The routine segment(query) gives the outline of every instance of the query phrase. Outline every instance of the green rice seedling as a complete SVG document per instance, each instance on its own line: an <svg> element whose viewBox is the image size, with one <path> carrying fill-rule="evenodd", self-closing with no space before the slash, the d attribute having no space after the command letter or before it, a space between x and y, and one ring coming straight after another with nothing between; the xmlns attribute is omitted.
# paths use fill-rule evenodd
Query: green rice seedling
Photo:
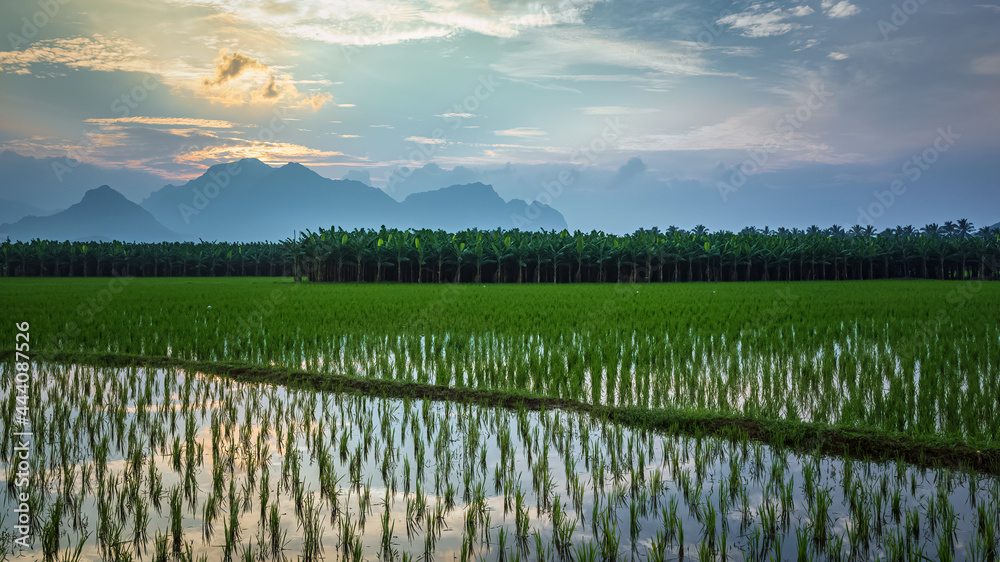
<svg viewBox="0 0 1000 562"><path fill-rule="evenodd" d="M943 541L949 550L953 550L957 527L957 523L954 508L949 502L945 501L940 507L942 516L941 523L941 532L939 535L939 542Z"/></svg>
<svg viewBox="0 0 1000 562"><path fill-rule="evenodd" d="M270 551L272 559L277 559L281 558L287 541L287 531L282 528L280 521L279 507L275 504L271 504L269 512L269 516L267 520Z"/></svg>
<svg viewBox="0 0 1000 562"><path fill-rule="evenodd" d="M148 490L149 498L157 513L161 513L161 499L163 494L162 475L156 468L155 463L151 457L149 465L148 484Z"/></svg>
<svg viewBox="0 0 1000 562"><path fill-rule="evenodd" d="M600 516L600 527L601 535L599 540L599 544L602 558L606 560L617 560L619 556L620 533L617 527L617 519L608 510Z"/></svg>
<svg viewBox="0 0 1000 562"><path fill-rule="evenodd" d="M338 542L342 554L346 557L349 553L354 535L356 530L356 523L353 522L350 512L346 511L340 521L338 527L339 531Z"/></svg>
<svg viewBox="0 0 1000 562"><path fill-rule="evenodd" d="M76 546L72 550L68 549L64 550L61 557L59 558L59 562L79 562L81 558L83 550L90 535L90 532L79 537Z"/></svg>
<svg viewBox="0 0 1000 562"><path fill-rule="evenodd" d="M828 536L829 510L832 504L832 497L829 489L821 489L815 497L815 500L810 509L809 517L813 540L822 545L827 540Z"/></svg>
<svg viewBox="0 0 1000 562"><path fill-rule="evenodd" d="M649 560L665 560L666 558L668 542L663 530L658 530L651 539L651 543L647 550L646 557Z"/></svg>
<svg viewBox="0 0 1000 562"><path fill-rule="evenodd" d="M778 534L778 520L777 509L774 503L765 500L760 509L758 514L760 518L760 524L764 534L765 541L771 542L777 540Z"/></svg>
<svg viewBox="0 0 1000 562"><path fill-rule="evenodd" d="M270 470L266 467L261 471L260 485L257 502L260 508L260 519L263 523L266 517L266 512L270 496ZM211 493L209 497L213 497Z"/></svg>
<svg viewBox="0 0 1000 562"><path fill-rule="evenodd" d="M203 505L202 525L203 531L203 537L206 542L210 540L214 530L214 522L218 511L217 496L213 493L209 493Z"/></svg>
<svg viewBox="0 0 1000 562"><path fill-rule="evenodd" d="M60 525L60 521L62 517L63 505L62 500L58 499L50 509L48 518L41 530L41 538L43 557L45 561L55 560L59 550Z"/></svg>
<svg viewBox="0 0 1000 562"><path fill-rule="evenodd" d="M135 507L133 521L133 544L137 551L141 551L141 547L147 542L148 538L147 530L150 522L150 516L148 510L148 505L145 499L141 497L134 498Z"/></svg>
<svg viewBox="0 0 1000 562"><path fill-rule="evenodd" d="M950 537L946 535L939 535L937 542L935 545L935 553L936 559L940 562L951 562L955 557L955 548ZM913 559L912 554L912 549L910 552L910 558Z"/></svg>
<svg viewBox="0 0 1000 562"><path fill-rule="evenodd" d="M175 487L170 490L170 521L172 541L172 552L176 555L181 552L183 544L183 538L181 492L180 488Z"/></svg>
<svg viewBox="0 0 1000 562"><path fill-rule="evenodd" d="M394 550L392 547L392 540L394 529L394 523L391 517L388 503L386 503L386 508L383 512L381 519L381 530L382 528L380 543L380 555L387 559L394 559Z"/></svg>
<svg viewBox="0 0 1000 562"><path fill-rule="evenodd" d="M167 536L161 534L157 531L154 540L154 549L153 560L156 562L167 562L170 556L168 540Z"/></svg>
<svg viewBox="0 0 1000 562"><path fill-rule="evenodd" d="M905 527L908 533L913 537L914 541L919 541L920 529L920 517L918 509L908 510L906 511L905 520L906 520Z"/></svg>
<svg viewBox="0 0 1000 562"><path fill-rule="evenodd" d="M574 547L574 559L578 562L595 562L600 559L598 546L594 543L593 539ZM662 560L662 557L652 557L651 555L650 560Z"/></svg>
<svg viewBox="0 0 1000 562"><path fill-rule="evenodd" d="M497 560L502 561L506 560L506 550L507 532L504 527L500 527L498 531L497 542Z"/></svg>
<svg viewBox="0 0 1000 562"><path fill-rule="evenodd" d="M709 500L702 512L702 526L703 524L702 535L703 541L706 542L714 551L716 538L716 528L717 514L714 505Z"/></svg>
<svg viewBox="0 0 1000 562"><path fill-rule="evenodd" d="M322 533L321 519L317 502L314 493L310 493L305 501L300 523L303 532L302 545L302 549L300 555L301 559L309 561L319 559L323 548L322 543ZM354 546L361 543L359 537ZM356 555L355 551L351 552Z"/></svg>

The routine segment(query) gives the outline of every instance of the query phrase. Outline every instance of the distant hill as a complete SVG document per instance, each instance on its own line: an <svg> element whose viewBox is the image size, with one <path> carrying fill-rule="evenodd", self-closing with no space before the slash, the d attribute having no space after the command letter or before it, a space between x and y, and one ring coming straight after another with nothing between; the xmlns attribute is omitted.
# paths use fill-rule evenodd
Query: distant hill
<svg viewBox="0 0 1000 562"><path fill-rule="evenodd" d="M1000 230L1000 222L998 222L990 227L991 230Z"/></svg>
<svg viewBox="0 0 1000 562"><path fill-rule="evenodd" d="M0 220L0 235L14 239L103 240L144 241L177 240L279 241L292 236L295 231L336 226L347 229L388 227L441 229L448 230L510 228L563 230L567 225L561 213L545 205L535 204L531 211L523 200L504 201L491 186L481 183L457 185L411 195L401 202L365 183L367 173L348 173L349 179L333 181L296 162L274 168L256 159L248 159L213 166L200 176L181 185L166 185L151 193L139 206L108 185L87 191L79 202L47 217L45 211L18 201L1 201L4 220Z"/></svg>
<svg viewBox="0 0 1000 562"><path fill-rule="evenodd" d="M54 213L53 211L45 210L39 208L22 202L8 199L0 199L0 224L5 223L12 223L28 216L46 216Z"/></svg>
<svg viewBox="0 0 1000 562"><path fill-rule="evenodd" d="M401 204L406 214L400 227L419 227L427 224L417 224L429 217L435 217L434 227L452 232L472 228L489 229L501 226L508 228L520 227L534 231L541 228L560 230L567 228L563 216L549 206L536 204L538 216L528 214L526 201L516 199L506 203L491 186L479 183L456 185L436 190L409 195ZM525 228L519 222L523 220L531 223ZM406 217L413 217L414 223L408 223Z"/></svg>
<svg viewBox="0 0 1000 562"><path fill-rule="evenodd" d="M164 227L148 212L107 185L85 192L81 201L62 211L49 216L28 216L14 223L0 224L0 236L9 236L13 240L27 240L39 238L63 241L68 240L115 240L144 242L170 241L179 239L177 234Z"/></svg>
<svg viewBox="0 0 1000 562"><path fill-rule="evenodd" d="M198 226L205 225L204 230L214 230L206 217L211 217L210 208L218 202L246 198L248 187L275 170L257 159L250 158L231 163L214 165L199 177L180 185L169 184L151 193L140 205L152 214L166 227L177 232L185 232L199 230Z"/></svg>
<svg viewBox="0 0 1000 562"><path fill-rule="evenodd" d="M255 159L246 159L236 162L213 166L202 175L180 186L168 185L153 193L141 205L165 226L192 239L221 240L279 240L292 236L294 231L334 226L346 228L377 228L382 225L401 228L439 228L452 231L470 228L512 228L519 225L513 215L524 214L526 203L519 200L505 202L490 186L482 184L457 185L433 191L412 195L402 202L398 202L381 190L351 179L333 180L323 177L306 167L293 162L275 169ZM567 227L563 216L548 206L538 205L539 216L530 223L531 229L562 229ZM364 179L360 173L347 176Z"/></svg>

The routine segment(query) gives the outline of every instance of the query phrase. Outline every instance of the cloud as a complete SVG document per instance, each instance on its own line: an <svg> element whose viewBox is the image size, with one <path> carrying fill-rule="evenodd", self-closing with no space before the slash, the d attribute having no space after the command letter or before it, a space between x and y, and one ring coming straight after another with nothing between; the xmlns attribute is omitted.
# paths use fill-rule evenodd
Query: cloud
<svg viewBox="0 0 1000 562"><path fill-rule="evenodd" d="M0 51L0 71L15 74L43 74L45 70L56 70L60 67L107 72L120 71L151 72L155 66L145 57L149 52L127 39L119 37L108 37L97 34L90 37L80 37L39 40L26 49L10 51Z"/></svg>
<svg viewBox="0 0 1000 562"><path fill-rule="evenodd" d="M685 132L669 134L655 133L624 138L616 146L622 152L658 152L724 150L741 151L767 151L772 154L768 166L784 161L836 163L860 161L861 157L854 154L839 154L814 135L799 131L790 135L783 129L776 128L774 124L788 111L781 108L754 108L740 113L717 123L693 128Z"/></svg>
<svg viewBox="0 0 1000 562"><path fill-rule="evenodd" d="M549 133L534 127L518 127L510 129L494 131L494 134L500 136L528 137L528 138L545 136Z"/></svg>
<svg viewBox="0 0 1000 562"><path fill-rule="evenodd" d="M613 185L618 185L629 181L645 172L647 168L646 164L638 157L631 157L626 163L620 167L613 181Z"/></svg>
<svg viewBox="0 0 1000 562"><path fill-rule="evenodd" d="M254 93L253 95L265 100L272 100L278 98L281 93L280 89L276 86L276 82L272 73L267 84L262 88Z"/></svg>
<svg viewBox="0 0 1000 562"><path fill-rule="evenodd" d="M833 0L823 0L821 6L828 17L835 18L846 18L861 12L860 8L852 4L847 0L843 0L836 2Z"/></svg>
<svg viewBox="0 0 1000 562"><path fill-rule="evenodd" d="M499 60L491 65L491 69L511 79L543 88L581 93L575 87L575 82L589 82L636 85L645 89L660 91L671 88L677 78L688 76L735 76L708 68L700 53L713 49L697 43L682 41L640 41L590 29L573 27L559 30L554 29L526 35L516 49L508 49Z"/></svg>
<svg viewBox="0 0 1000 562"><path fill-rule="evenodd" d="M100 127L110 127L120 125L124 123L129 124L140 124L148 126L183 127L187 127L221 129L226 129L240 126L239 124L223 120L214 120L191 118L151 117L133 116L135 117L113 118L100 118L88 119L83 122Z"/></svg>
<svg viewBox="0 0 1000 562"><path fill-rule="evenodd" d="M743 36L755 38L774 36L785 34L791 31L805 27L800 24L787 22L786 20L793 17L803 17L811 14L815 11L807 6L796 6L787 11L776 7L774 3L755 3L750 5L749 9L740 13L727 15L717 20L719 24L729 26L734 29L739 30Z"/></svg>
<svg viewBox="0 0 1000 562"><path fill-rule="evenodd" d="M849 58L849 55L843 53L837 52L832 52L827 55L831 60L845 60Z"/></svg>
<svg viewBox="0 0 1000 562"><path fill-rule="evenodd" d="M294 3L269 0L244 0L237 2L217 0L168 0L175 5L196 6L213 10L240 25L252 26L278 37L291 37L334 44L358 46L397 44L412 41L448 37L469 32L487 36L506 38L516 37L525 30L583 23L585 15L598 0L513 0L502 2L487 2L480 0L403 0L389 4L371 1L331 2L327 0L302 0Z"/></svg>
<svg viewBox="0 0 1000 562"><path fill-rule="evenodd" d="M194 167L221 162L227 162L247 158L256 158L268 163L285 163L291 161L302 161L310 159L327 159L335 157L343 157L344 153L337 151L326 151L312 148L292 143L276 142L248 141L241 139L226 139L226 143L197 150L193 150L178 156L177 161Z"/></svg>
<svg viewBox="0 0 1000 562"><path fill-rule="evenodd" d="M132 117L125 119L89 119L84 122L94 127L85 138L59 138L37 137L31 139L4 143L4 147L39 157L71 157L82 162L108 168L140 170L171 179L183 179L202 172L205 166L250 157L273 163L284 163L290 161L308 161L349 162L365 160L348 156L339 151L323 150L291 142L264 142L253 134L239 131L247 125L227 121L175 118Z"/></svg>
<svg viewBox="0 0 1000 562"><path fill-rule="evenodd" d="M299 103L298 107L310 107L314 112L317 111L324 105L333 101L333 96L328 92L324 92L311 95L307 97Z"/></svg>
<svg viewBox="0 0 1000 562"><path fill-rule="evenodd" d="M660 112L662 110L655 108L642 108L618 106L589 106L582 108L584 114L591 115L634 115Z"/></svg>
<svg viewBox="0 0 1000 562"><path fill-rule="evenodd" d="M417 143L422 144L432 144L437 145L446 143L446 140L442 138L432 138L420 136L411 136L405 138L404 141Z"/></svg>
<svg viewBox="0 0 1000 562"><path fill-rule="evenodd" d="M216 60L215 78L204 80L205 86L217 86L229 81L240 76L245 72L249 70L259 70L268 71L268 66L262 63L241 53L236 52L229 54L224 48ZM273 74L270 81L273 86Z"/></svg>
<svg viewBox="0 0 1000 562"><path fill-rule="evenodd" d="M277 77L272 69L266 64L245 54L221 49L215 61L214 76L203 79L198 94L211 100L228 106L252 103L275 103L282 101L301 108L310 108L315 112L324 105L333 101L333 96L328 92L312 94L304 94L299 91L289 76Z"/></svg>
<svg viewBox="0 0 1000 562"><path fill-rule="evenodd" d="M994 75L1000 75L1000 54L992 54L979 57L973 60L971 64L972 71L977 74Z"/></svg>

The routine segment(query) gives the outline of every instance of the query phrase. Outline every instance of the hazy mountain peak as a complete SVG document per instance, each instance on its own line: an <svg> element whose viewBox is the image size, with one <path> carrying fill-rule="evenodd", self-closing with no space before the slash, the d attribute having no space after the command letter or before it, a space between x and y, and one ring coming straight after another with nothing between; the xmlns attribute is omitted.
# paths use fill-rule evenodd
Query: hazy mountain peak
<svg viewBox="0 0 1000 562"><path fill-rule="evenodd" d="M56 240L86 240L97 239L152 242L177 239L176 235L157 221L151 214L106 184L86 192L81 201L54 215L42 217L28 216L12 224L0 225L0 229L15 239L26 240L37 238Z"/></svg>
<svg viewBox="0 0 1000 562"><path fill-rule="evenodd" d="M141 206L166 228L192 239L243 240L280 240L295 230L335 226L346 228L374 228L384 224L391 227L440 228L451 231L475 228L513 227L523 223L522 215L528 216L534 228L565 229L565 219L555 210L542 206L540 214L522 201L505 201L490 184L481 182L463 183L411 195L403 202L398 202L383 191L358 180L368 174L350 174L343 180L330 179L299 163L288 163L274 169L256 159L249 158L235 162L216 164L198 177L180 186L166 185L143 201ZM109 202L126 200L109 187L104 186L88 193L87 201L103 201L102 207L118 207ZM93 213L105 217L108 213ZM84 209L96 206L82 205Z"/></svg>
<svg viewBox="0 0 1000 562"><path fill-rule="evenodd" d="M481 197L494 198L503 201L492 186L478 182L473 183L453 185L433 190L411 194L403 202L413 202L421 200L434 199L440 197Z"/></svg>
<svg viewBox="0 0 1000 562"><path fill-rule="evenodd" d="M89 190L85 193L79 204L88 205L102 204L111 202L118 203L122 201L132 203L120 193L107 185L102 185L97 188Z"/></svg>

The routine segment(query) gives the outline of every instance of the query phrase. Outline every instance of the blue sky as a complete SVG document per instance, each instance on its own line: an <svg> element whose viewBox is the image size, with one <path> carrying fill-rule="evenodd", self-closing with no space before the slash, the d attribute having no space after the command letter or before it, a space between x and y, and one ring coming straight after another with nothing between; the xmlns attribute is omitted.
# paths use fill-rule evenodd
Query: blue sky
<svg viewBox="0 0 1000 562"><path fill-rule="evenodd" d="M455 180L491 182L504 198L540 199L563 211L571 228L629 231L641 226L705 224L712 228L873 223L879 227L970 218L979 226L999 221L1000 4L919 0L871 3L829 0L796 2L534 1L417 0L391 3L370 1L46 0L3 4L0 16L0 148L35 156L73 157L99 166L147 171L174 182L195 176L210 164L251 156L276 165L294 160L336 179L353 170L369 173L372 183L397 198Z"/></svg>

